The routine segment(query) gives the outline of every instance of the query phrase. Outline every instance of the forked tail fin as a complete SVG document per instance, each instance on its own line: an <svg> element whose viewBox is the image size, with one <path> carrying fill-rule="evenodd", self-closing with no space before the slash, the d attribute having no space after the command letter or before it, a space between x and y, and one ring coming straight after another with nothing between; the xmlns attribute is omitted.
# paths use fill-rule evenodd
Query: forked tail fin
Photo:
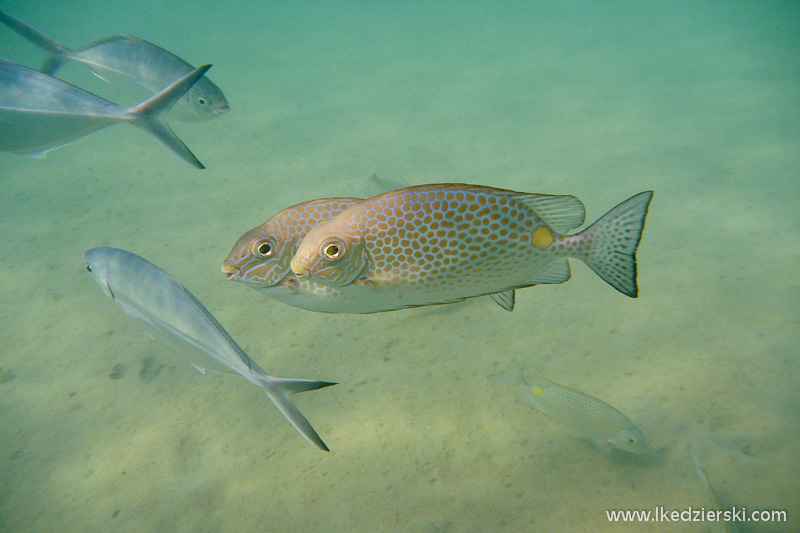
<svg viewBox="0 0 800 533"><path fill-rule="evenodd" d="M212 65L204 65L185 75L158 93L137 105L127 109L131 123L150 133L171 150L198 169L205 169L203 165L162 119L162 114L170 109L204 74Z"/></svg>
<svg viewBox="0 0 800 533"><path fill-rule="evenodd" d="M589 249L577 257L581 259L605 281L622 293L633 298L638 297L636 252L641 239L649 206L654 191L644 191L619 204L580 234L592 242Z"/></svg>
<svg viewBox="0 0 800 533"><path fill-rule="evenodd" d="M42 73L53 76L61 65L67 60L71 50L22 21L0 10L0 21L22 37L49 53L50 57L46 60L41 70Z"/></svg>
<svg viewBox="0 0 800 533"><path fill-rule="evenodd" d="M305 417L289 398L290 394L318 389L337 384L330 382L300 379L278 378L264 374L260 379L260 384L270 399L289 422L310 442L324 451L330 451Z"/></svg>

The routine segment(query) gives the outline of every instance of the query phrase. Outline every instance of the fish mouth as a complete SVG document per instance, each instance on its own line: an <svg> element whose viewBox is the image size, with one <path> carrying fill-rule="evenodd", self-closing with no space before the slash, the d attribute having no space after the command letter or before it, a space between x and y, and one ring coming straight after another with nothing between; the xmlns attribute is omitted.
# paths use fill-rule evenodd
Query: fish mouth
<svg viewBox="0 0 800 533"><path fill-rule="evenodd" d="M293 258L291 261L290 266L291 269L294 274L299 277L306 277L310 275L310 271L306 268L301 265Z"/></svg>
<svg viewBox="0 0 800 533"><path fill-rule="evenodd" d="M240 277L241 273L240 269L232 265L226 261L222 263L221 268L221 272L225 274L228 280L234 280Z"/></svg>

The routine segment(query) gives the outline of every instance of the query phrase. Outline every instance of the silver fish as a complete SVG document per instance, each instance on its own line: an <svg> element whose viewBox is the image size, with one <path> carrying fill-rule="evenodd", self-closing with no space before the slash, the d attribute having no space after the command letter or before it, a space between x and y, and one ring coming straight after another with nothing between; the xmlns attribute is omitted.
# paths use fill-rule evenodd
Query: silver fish
<svg viewBox="0 0 800 533"><path fill-rule="evenodd" d="M195 362L196 367L236 373L261 388L284 416L308 441L326 452L327 447L307 420L288 398L289 394L323 388L335 384L330 382L273 377L264 371L244 352L211 314L191 293L160 268L137 255L117 248L101 247L88 250L85 254L86 267L101 290L129 315L145 323L156 337L183 348Z"/></svg>
<svg viewBox="0 0 800 533"><path fill-rule="evenodd" d="M197 168L205 168L202 164L161 118L161 114L167 110L209 69L210 65L203 66L185 75L157 94L133 107L124 108L65 82L0 58L0 151L42 157L48 152L98 130L116 123L126 122L145 130L182 158Z"/></svg>
<svg viewBox="0 0 800 533"><path fill-rule="evenodd" d="M73 61L85 65L97 76L107 82L127 84L133 83L144 88L151 94L157 93L186 74L195 70L193 66L174 54L148 41L130 36L115 36L100 40L76 50L69 49L20 20L0 10L0 21L29 41L51 54L42 69L43 73L54 76L64 62ZM203 76L180 100L169 116L180 122L196 122L210 119L230 110L229 104L219 87Z"/></svg>

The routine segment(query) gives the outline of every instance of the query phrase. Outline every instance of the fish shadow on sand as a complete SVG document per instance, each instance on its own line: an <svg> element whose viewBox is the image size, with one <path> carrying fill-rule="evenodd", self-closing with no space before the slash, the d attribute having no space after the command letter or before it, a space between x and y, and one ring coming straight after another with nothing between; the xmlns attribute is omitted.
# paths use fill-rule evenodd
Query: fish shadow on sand
<svg viewBox="0 0 800 533"><path fill-rule="evenodd" d="M165 366L164 364L157 364L155 356L150 355L144 357L142 361L142 366L138 373L141 380L150 381L157 377Z"/></svg>
<svg viewBox="0 0 800 533"><path fill-rule="evenodd" d="M126 368L124 364L119 363L114 366L112 370L109 374L109 378L113 380L117 380L123 378L126 372Z"/></svg>

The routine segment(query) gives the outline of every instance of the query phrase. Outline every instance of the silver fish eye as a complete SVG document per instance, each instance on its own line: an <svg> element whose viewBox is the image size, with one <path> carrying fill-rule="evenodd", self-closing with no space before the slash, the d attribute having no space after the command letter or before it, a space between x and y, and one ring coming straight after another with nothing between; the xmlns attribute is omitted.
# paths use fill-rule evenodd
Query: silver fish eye
<svg viewBox="0 0 800 533"><path fill-rule="evenodd" d="M87 264L86 267L87 272L91 273L93 271L91 265L89 264Z"/></svg>
<svg viewBox="0 0 800 533"><path fill-rule="evenodd" d="M202 97L200 97L198 98L198 102L201 106L205 106L207 103L206 99Z"/></svg>
<svg viewBox="0 0 800 533"><path fill-rule="evenodd" d="M254 255L262 258L266 258L272 255L274 247L269 239L262 239L255 242L253 247L253 251Z"/></svg>
<svg viewBox="0 0 800 533"><path fill-rule="evenodd" d="M323 256L327 259L332 261L340 258L344 254L345 248L343 244L335 240L331 241L328 241L322 244L321 248L321 252Z"/></svg>

